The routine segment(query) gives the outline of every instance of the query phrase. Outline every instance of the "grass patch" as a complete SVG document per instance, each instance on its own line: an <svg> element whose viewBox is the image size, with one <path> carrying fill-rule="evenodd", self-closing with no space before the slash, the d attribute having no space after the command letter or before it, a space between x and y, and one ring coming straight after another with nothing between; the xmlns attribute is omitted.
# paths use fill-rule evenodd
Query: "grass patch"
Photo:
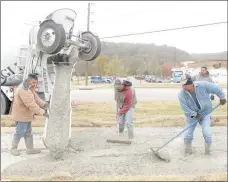
<svg viewBox="0 0 228 182"><path fill-rule="evenodd" d="M179 126L184 126L185 122L184 116L178 101L140 101L137 105L134 114L134 120L135 126L141 127L146 126L162 127ZM108 127L116 125L115 107L115 103L113 102L96 103L88 102L76 102L76 107L72 109L72 127ZM227 105L220 107L212 113L212 118L213 122L216 118L216 124L221 126L227 124ZM1 125L3 127L10 127L15 126L15 122L10 119L10 116L2 116ZM37 118L33 123L34 127L44 126L44 117L36 117Z"/></svg>

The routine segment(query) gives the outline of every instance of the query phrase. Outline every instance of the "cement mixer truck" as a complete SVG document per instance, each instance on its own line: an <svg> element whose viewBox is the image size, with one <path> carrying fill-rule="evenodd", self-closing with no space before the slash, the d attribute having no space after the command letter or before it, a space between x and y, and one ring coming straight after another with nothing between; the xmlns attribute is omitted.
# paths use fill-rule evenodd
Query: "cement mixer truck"
<svg viewBox="0 0 228 182"><path fill-rule="evenodd" d="M8 67L1 71L1 115L8 114L10 109L13 97L14 89L14 88L10 82L10 84L8 83L10 79L11 76L12 78L15 73L10 67Z"/></svg>
<svg viewBox="0 0 228 182"><path fill-rule="evenodd" d="M19 54L16 59L16 62L12 65L9 66L2 70L1 71L1 115L9 114L10 109L12 104L12 102L14 95L14 91L15 87L19 85L23 80L24 72L26 64L26 60L28 56L28 52L29 48L28 46L21 46L19 50Z"/></svg>
<svg viewBox="0 0 228 182"><path fill-rule="evenodd" d="M13 98L13 88L27 78L28 74L33 73L38 73L38 92L43 95L44 101L49 101L50 105L48 111L49 117L45 119L45 125L43 139L44 145L48 148L51 155L55 158L61 157L70 141L71 135L71 76L74 66L80 61L92 61L101 53L101 42L97 35L89 31L80 31L74 34L74 25L77 14L74 10L65 8L54 11L50 14L42 21L35 23L32 27L29 34L29 46L25 49L20 49L24 54L21 53L15 65L15 72L10 67L2 71L1 76L1 96L4 100L6 104L0 107L5 107L5 112L7 112Z"/></svg>

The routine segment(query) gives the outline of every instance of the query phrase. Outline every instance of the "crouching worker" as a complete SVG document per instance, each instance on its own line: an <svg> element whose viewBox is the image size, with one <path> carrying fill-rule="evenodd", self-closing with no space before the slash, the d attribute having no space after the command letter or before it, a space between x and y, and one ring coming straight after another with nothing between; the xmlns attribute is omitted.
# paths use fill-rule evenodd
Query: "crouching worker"
<svg viewBox="0 0 228 182"><path fill-rule="evenodd" d="M119 124L119 133L122 134L124 130L125 126L125 122L127 124L128 134L129 139L132 139L134 135L133 132L133 114L135 106L137 102L135 91L131 86L132 86L132 83L130 81L124 80L116 79L115 84L115 98L117 105L117 116Z"/></svg>
<svg viewBox="0 0 228 182"><path fill-rule="evenodd" d="M32 121L34 118L34 114L43 116L48 117L47 111L46 110L48 107L48 102L41 100L35 91L36 86L38 81L36 74L30 74L26 80L22 82L22 84L18 86L18 87L15 92L13 104L12 109L12 118L16 123L16 129L15 133L13 137L11 152L12 155L19 156L20 152L17 150L19 142L22 137L24 137L25 144L27 149L27 154L36 154L42 152L39 150L34 149L33 143L32 126Z"/></svg>
<svg viewBox="0 0 228 182"><path fill-rule="evenodd" d="M220 104L223 105L226 103L225 95L221 88L215 84L203 81L199 82L194 82L190 79L188 79L186 83L183 86L183 88L180 92L178 96L180 103L181 106L185 114L186 118L186 127L190 126L193 122L198 121L202 128L203 138L204 136L205 142L205 154L210 154L211 152L212 139L210 114L209 114L212 110L212 106L210 98L210 94L214 94L218 96L220 99ZM185 132L184 137L185 151L185 155L190 155L192 152L192 147L193 133L197 124L197 123L191 127Z"/></svg>

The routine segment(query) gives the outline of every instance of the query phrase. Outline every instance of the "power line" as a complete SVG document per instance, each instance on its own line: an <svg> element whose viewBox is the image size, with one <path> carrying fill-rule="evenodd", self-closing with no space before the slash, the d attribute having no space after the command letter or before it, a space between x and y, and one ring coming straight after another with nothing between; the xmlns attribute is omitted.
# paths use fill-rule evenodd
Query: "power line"
<svg viewBox="0 0 228 182"><path fill-rule="evenodd" d="M191 26L182 27L174 28L167 29L157 30L148 32L134 33L128 34L118 35L105 37L99 38L102 39L114 38L123 37L130 36L139 35L148 34L161 32L170 31L185 29L194 28L206 26L210 26L215 25L227 23L227 21L225 22L218 22L206 24L195 25Z"/></svg>
<svg viewBox="0 0 228 182"><path fill-rule="evenodd" d="M145 12L149 13L147 12L152 10L147 8L146 8L144 9L140 9L133 11L131 11L123 13L119 13L118 15L118 13L114 13L107 15L102 15L104 16L103 18L99 18L99 21L102 20L110 21L110 18L113 22L113 18L119 17L123 18L124 17L126 18L127 15L137 14L142 12L146 13ZM114 21L119 21L119 19L114 19ZM106 19L109 18L109 20ZM110 14L110 11L109 12Z"/></svg>

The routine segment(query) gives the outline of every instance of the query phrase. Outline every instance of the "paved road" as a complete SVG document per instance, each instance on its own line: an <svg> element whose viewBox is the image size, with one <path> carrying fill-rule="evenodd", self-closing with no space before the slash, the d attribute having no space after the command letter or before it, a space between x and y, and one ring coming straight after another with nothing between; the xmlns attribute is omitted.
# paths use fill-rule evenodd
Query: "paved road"
<svg viewBox="0 0 228 182"><path fill-rule="evenodd" d="M180 90L181 89L175 88L136 88L137 98L137 99L142 101L155 100L168 100L172 101L173 100L177 100L177 96ZM101 102L113 102L114 98L114 93L113 89L96 89L92 90L72 90L71 94L72 100L84 101ZM224 89L224 90L227 95L227 89Z"/></svg>

